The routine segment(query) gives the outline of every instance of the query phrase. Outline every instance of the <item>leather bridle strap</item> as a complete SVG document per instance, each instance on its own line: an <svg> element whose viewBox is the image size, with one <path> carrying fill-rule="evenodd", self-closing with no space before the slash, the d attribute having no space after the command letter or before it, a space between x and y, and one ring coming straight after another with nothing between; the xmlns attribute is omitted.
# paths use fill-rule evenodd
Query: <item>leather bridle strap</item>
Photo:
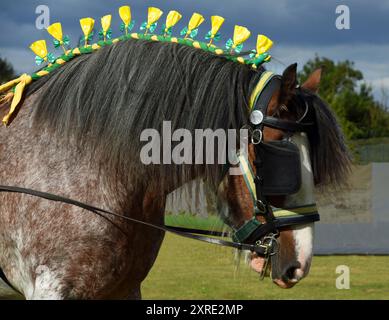
<svg viewBox="0 0 389 320"><path fill-rule="evenodd" d="M234 248L240 250L248 250L256 253L259 255L266 255L269 249L265 246L227 241L223 240L180 231L178 228L163 226L132 218L91 205L75 200L57 195L31 189L13 186L6 186L0 185L0 192L5 192L25 194L41 198L52 201L59 202L76 206L104 217L105 214L133 223L139 224L187 238L209 243ZM266 236L265 232L262 236Z"/></svg>
<svg viewBox="0 0 389 320"><path fill-rule="evenodd" d="M277 118L270 116L265 116L263 122L264 126L289 132L308 132L314 126L314 122L301 123L285 120L281 120Z"/></svg>

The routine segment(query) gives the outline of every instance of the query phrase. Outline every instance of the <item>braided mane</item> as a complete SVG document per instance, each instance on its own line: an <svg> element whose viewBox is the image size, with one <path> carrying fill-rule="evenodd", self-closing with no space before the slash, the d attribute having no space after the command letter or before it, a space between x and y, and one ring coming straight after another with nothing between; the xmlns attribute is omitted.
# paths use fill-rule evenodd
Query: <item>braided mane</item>
<svg viewBox="0 0 389 320"><path fill-rule="evenodd" d="M104 47L92 54L82 54L34 82L27 88L26 97L36 93L37 97L33 107L33 129L38 130L48 129L65 144L75 140L83 156L87 151L93 159L104 165L114 178L119 171L122 179L148 181L147 177L161 176L161 182L174 184L191 174L200 175L200 171L211 182L217 182L220 177L222 168L218 165L202 166L169 165L158 168L154 166L144 166L139 159L141 148L146 143L139 141L143 129L155 129L161 133L163 121L170 121L172 132L181 128L188 129L195 137L195 129L239 129L247 122L249 96L263 69L256 70L247 65L234 62L222 56L177 43L152 41L131 38Z"/></svg>

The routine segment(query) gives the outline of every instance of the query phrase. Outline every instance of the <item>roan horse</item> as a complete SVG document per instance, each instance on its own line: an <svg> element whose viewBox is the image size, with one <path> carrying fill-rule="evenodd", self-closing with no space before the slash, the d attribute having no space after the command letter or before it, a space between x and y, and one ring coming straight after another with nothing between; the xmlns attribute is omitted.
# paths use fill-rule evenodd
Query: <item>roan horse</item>
<svg viewBox="0 0 389 320"><path fill-rule="evenodd" d="M252 216L253 204L242 176L223 176L223 165L143 165L139 156L143 144L139 137L145 128L161 129L162 121L171 121L172 129L185 128L192 132L196 129L239 129L248 123L248 102L252 91L263 72L206 52L174 43L163 43L129 39L103 48L95 53L78 57L54 72L29 86L19 113L10 127L1 129L0 156L0 184L25 187L61 195L98 206L129 217L163 226L166 195L186 182L199 177L217 189L220 209L236 228ZM27 299L96 299L141 298L140 286L154 263L164 236L162 231L109 216L99 216L74 206L45 200L25 194L0 193L0 267L11 285ZM305 165L308 173L312 162L314 183L318 185L341 182L348 170L349 160L341 132L329 108L316 94L320 80L320 70L313 73L300 90L311 100L315 117L315 129L305 140ZM272 259L272 278L280 287L291 287L308 273L312 255L313 224L283 229L278 239L280 249ZM281 88L274 93L267 110L267 114L284 119L297 120L305 110L296 99L296 65L292 65L283 73ZM269 203L281 208L291 203L302 205L312 201L313 177L308 174L303 178L303 187L297 195L288 197L268 197ZM286 131L267 128L263 131L265 141L282 139ZM262 271L264 260L253 253L251 264L255 270ZM250 148L250 162L255 159ZM3 111L10 103L6 101L2 107Z"/></svg>

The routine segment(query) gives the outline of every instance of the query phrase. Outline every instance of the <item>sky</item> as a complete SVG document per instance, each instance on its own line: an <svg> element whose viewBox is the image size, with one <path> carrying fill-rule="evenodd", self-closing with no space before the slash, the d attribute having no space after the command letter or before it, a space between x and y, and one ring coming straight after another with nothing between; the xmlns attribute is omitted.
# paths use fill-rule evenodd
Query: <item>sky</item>
<svg viewBox="0 0 389 320"><path fill-rule="evenodd" d="M336 61L351 60L355 62L355 67L363 72L366 82L372 86L377 99L381 99L381 88L389 89L389 0L234 0L123 0L16 0L10 1L0 0L0 56L10 61L18 73L26 72L30 73L37 69L34 60L34 54L29 50L29 45L36 40L45 39L50 43L52 39L45 30L36 29L36 8L40 5L46 5L50 10L50 23L61 22L65 34L70 35L72 47L76 46L81 33L79 19L85 17L94 17L99 28L99 17L108 14L113 14L112 34L119 36L120 19L118 15L118 8L123 5L131 5L136 31L147 16L147 6L157 6L166 13L171 10L176 10L183 14L183 18L173 31L178 35L180 30L187 24L193 12L201 13L207 20L200 26L199 39L203 38L210 29L210 15L220 15L227 19L221 30L222 36L221 46L232 36L235 24L246 26L253 34L245 45L246 50L254 48L257 34L265 34L275 42L271 53L275 59L266 67L280 74L287 65L297 62L301 69L306 61L317 55L329 58ZM335 9L340 5L346 5L350 11L350 29L340 30L335 26L338 15ZM49 51L60 55L61 51L57 51L49 44Z"/></svg>

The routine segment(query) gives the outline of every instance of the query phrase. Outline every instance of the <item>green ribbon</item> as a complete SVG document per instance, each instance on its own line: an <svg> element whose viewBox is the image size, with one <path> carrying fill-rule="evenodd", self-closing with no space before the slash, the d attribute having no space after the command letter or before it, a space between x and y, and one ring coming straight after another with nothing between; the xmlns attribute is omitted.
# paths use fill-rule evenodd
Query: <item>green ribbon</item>
<svg viewBox="0 0 389 320"><path fill-rule="evenodd" d="M157 27L157 22L156 22L153 24L148 28L147 27L147 22L143 22L140 28L140 30L145 31L147 30L151 32L152 33L154 32Z"/></svg>
<svg viewBox="0 0 389 320"><path fill-rule="evenodd" d="M120 30L121 32L125 32L125 31L127 27L128 32L132 31L133 28L135 24L135 21L131 21L131 22L126 28L126 25L123 21L120 26Z"/></svg>
<svg viewBox="0 0 389 320"><path fill-rule="evenodd" d="M70 38L68 36L64 36L62 41L60 41L56 39L53 40L54 47L57 48L61 46L62 45L69 46L70 42Z"/></svg>
<svg viewBox="0 0 389 320"><path fill-rule="evenodd" d="M173 27L166 28L166 24L163 24L162 28L161 35L166 36L172 36L172 31Z"/></svg>
<svg viewBox="0 0 389 320"><path fill-rule="evenodd" d="M251 60L250 59L250 64L253 64L257 66L257 67L265 62L265 61L270 55L270 54L266 52L262 54L257 57L253 56L255 57Z"/></svg>
<svg viewBox="0 0 389 320"><path fill-rule="evenodd" d="M205 38L206 40L210 40L212 39L216 42L220 41L221 37L221 34L220 33L216 33L214 36L212 33L212 31L210 31L206 34Z"/></svg>
<svg viewBox="0 0 389 320"><path fill-rule="evenodd" d="M225 46L227 50L232 50L232 49L237 53L239 54L242 50L243 48L243 44L241 44L237 46L233 49L233 47L234 43L232 39L229 39L226 44Z"/></svg>
<svg viewBox="0 0 389 320"><path fill-rule="evenodd" d="M112 38L112 30L110 27L110 30L109 28L107 32L104 36L104 32L102 29L99 33L99 39L101 40L105 40L105 38L109 40L113 39Z"/></svg>
<svg viewBox="0 0 389 320"><path fill-rule="evenodd" d="M87 37L83 36L81 39L80 44L80 46L84 46L85 41L88 41L90 43L93 39L94 36L94 32L92 31Z"/></svg>
<svg viewBox="0 0 389 320"><path fill-rule="evenodd" d="M56 60L55 56L51 53L47 53L49 54L44 58L42 58L38 56L35 57L35 61L38 66L45 62L45 60L46 58L49 63L54 63Z"/></svg>
<svg viewBox="0 0 389 320"><path fill-rule="evenodd" d="M257 51L255 50L251 50L251 52L249 56L251 59L254 59L257 53Z"/></svg>
<svg viewBox="0 0 389 320"><path fill-rule="evenodd" d="M181 36L185 36L186 35L188 31L188 27L186 27L182 29L180 33Z"/></svg>
<svg viewBox="0 0 389 320"><path fill-rule="evenodd" d="M198 28L192 30L189 35L188 34L188 27L186 27L182 29L180 33L181 36L187 36L187 35L191 38L194 39L198 34Z"/></svg>
<svg viewBox="0 0 389 320"><path fill-rule="evenodd" d="M194 39L198 34L198 28L194 29L193 29L190 34L190 36L189 34L190 38Z"/></svg>

